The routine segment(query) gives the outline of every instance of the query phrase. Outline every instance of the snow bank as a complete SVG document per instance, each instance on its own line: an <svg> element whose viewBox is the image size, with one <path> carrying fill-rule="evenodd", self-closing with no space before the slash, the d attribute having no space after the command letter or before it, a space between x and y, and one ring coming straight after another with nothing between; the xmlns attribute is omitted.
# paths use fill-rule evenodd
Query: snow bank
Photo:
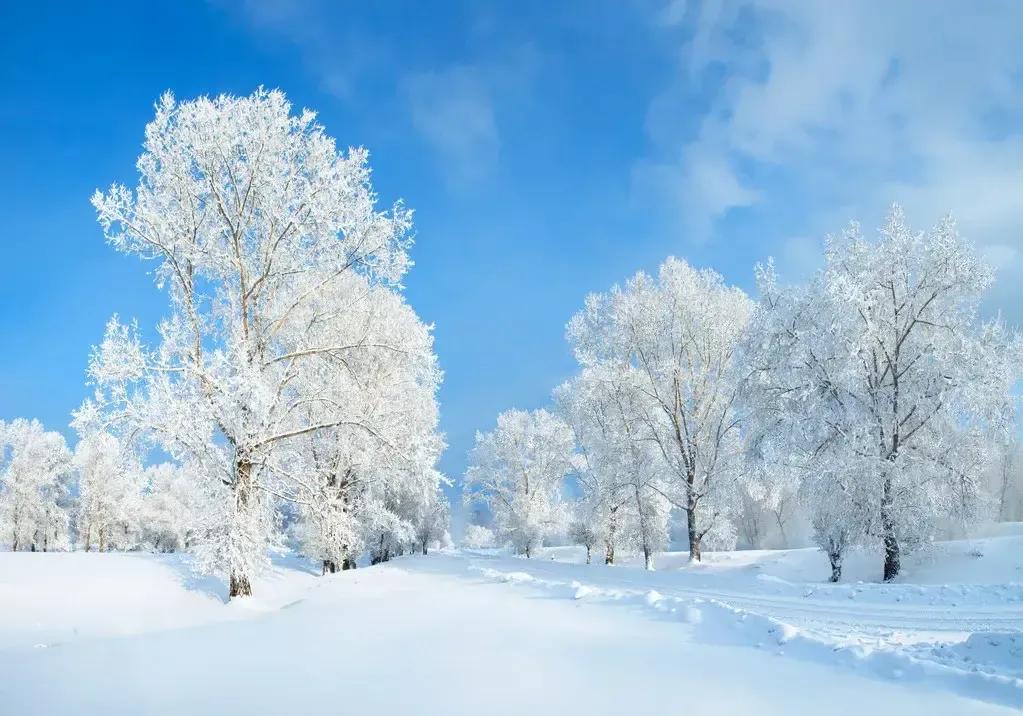
<svg viewBox="0 0 1023 716"><path fill-rule="evenodd" d="M45 647L85 638L120 636L175 629L243 618L277 608L303 595L315 580L313 573L296 560L280 563L256 581L257 598L227 603L227 588L220 580L194 575L187 556L138 553L56 553L0 552L0 649L15 646Z"/></svg>
<svg viewBox="0 0 1023 716"><path fill-rule="evenodd" d="M282 563L254 584L257 598L227 605L220 581L195 578L181 557L134 554L0 554L0 713L164 714L392 713L457 714L673 713L837 714L888 713L957 716L1005 713L1023 706L1020 643L1023 613L1013 585L807 584L744 564L655 571L453 552L414 557L325 577L300 560ZM776 564L792 556L762 554L759 564ZM993 543L981 561L1009 549Z"/></svg>

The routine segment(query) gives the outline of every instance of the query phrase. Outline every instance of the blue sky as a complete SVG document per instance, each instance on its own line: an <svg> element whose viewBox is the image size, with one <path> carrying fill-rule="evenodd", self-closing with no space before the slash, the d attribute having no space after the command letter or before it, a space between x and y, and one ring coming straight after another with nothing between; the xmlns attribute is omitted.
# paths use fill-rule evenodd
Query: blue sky
<svg viewBox="0 0 1023 716"><path fill-rule="evenodd" d="M442 424L451 445L441 467L458 478L475 429L488 429L502 409L540 407L575 365L563 338L564 325L589 291L600 290L673 254L718 270L731 282L751 289L753 263L773 254L784 277L798 280L818 264L823 236L856 218L872 229L892 200L902 202L914 224L924 228L949 210L1001 272L986 309L1019 324L1023 313L1023 32L1023 3L929 3L733 2L270 2L68 3L56 13L4 2L0 17L0 419L32 415L65 432L70 412L89 393L83 382L88 353L112 312L154 325L165 304L144 264L106 247L88 200L94 189L118 181L134 184L134 166L154 100L167 88L183 99L201 94L248 93L260 85L283 88L296 105L312 108L339 144L369 147L376 189L385 205L400 197L416 210L417 243L406 293L423 318L436 324L436 348L447 377L441 393Z"/></svg>

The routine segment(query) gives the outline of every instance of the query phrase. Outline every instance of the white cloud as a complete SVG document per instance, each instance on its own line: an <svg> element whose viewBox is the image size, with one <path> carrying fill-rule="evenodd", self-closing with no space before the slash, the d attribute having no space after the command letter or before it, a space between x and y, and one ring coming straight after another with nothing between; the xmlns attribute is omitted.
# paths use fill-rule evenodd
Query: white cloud
<svg viewBox="0 0 1023 716"><path fill-rule="evenodd" d="M458 182L477 180L491 171L497 160L499 151L499 141L493 104L487 87L475 68L457 66L438 72L410 74L405 80L405 92L413 125L437 153L448 178Z"/></svg>
<svg viewBox="0 0 1023 716"><path fill-rule="evenodd" d="M983 246L993 246L1003 269L1023 279L1023 174L1023 33L1023 4L1017 2L952 4L923 1L895 3L752 0L687 7L674 3L660 17L674 20L680 37L676 82L651 104L648 128L652 150L636 167L636 176L650 176L649 167L658 166L663 194L673 195L688 224L712 231L714 222L736 207L753 205L756 211L771 212L773 203L798 202L804 224L788 227L794 235L838 230L850 218L874 219L893 200L904 204L914 222L923 226L952 210L966 234ZM696 131L672 130L672 118L684 107L693 112L690 96L716 78L717 82ZM691 191L693 176L707 176L706 167L713 167L706 191Z"/></svg>

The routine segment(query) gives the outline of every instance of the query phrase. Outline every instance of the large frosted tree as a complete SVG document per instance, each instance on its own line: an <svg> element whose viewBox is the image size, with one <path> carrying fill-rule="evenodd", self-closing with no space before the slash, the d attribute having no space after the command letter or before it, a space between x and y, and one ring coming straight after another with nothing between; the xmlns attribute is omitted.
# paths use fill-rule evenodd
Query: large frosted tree
<svg viewBox="0 0 1023 716"><path fill-rule="evenodd" d="M697 270L680 259L668 258L654 277L642 272L607 293L587 296L584 308L569 322L568 337L583 368L600 366L621 370L637 395L644 438L658 449L664 481L663 496L686 515L691 560L700 560L702 539L712 531L729 529L729 514L735 504L735 487L741 472L741 415L737 403L746 370L737 357L753 304L741 290L725 285L721 276L710 270Z"/></svg>
<svg viewBox="0 0 1023 716"><path fill-rule="evenodd" d="M1013 411L1009 392L1020 371L1021 342L997 321L982 322L976 314L979 302L992 280L992 273L948 218L926 233L910 230L900 209L894 207L875 240L865 238L857 225L828 241L825 266L806 287L780 288L771 266L760 271L761 307L752 335L759 422L770 439L784 446L786 467L804 471L803 493L810 505L820 545L837 553L846 542L867 537L878 540L884 551L883 578L888 581L898 574L903 553L929 538L938 518L953 516L969 522L979 505L982 476L993 437L1009 428ZM832 554L833 578L840 573L840 554Z"/></svg>
<svg viewBox="0 0 1023 716"><path fill-rule="evenodd" d="M260 90L248 97L222 96L178 103L168 94L157 105L138 164L139 182L134 190L117 184L92 198L108 241L118 250L155 261L158 284L168 292L169 312L158 328L158 343L146 348L135 329L113 320L89 370L97 388L97 403L110 429L132 430L208 478L220 514L205 537L202 564L229 574L231 596L251 594L250 576L266 562L267 548L280 537L274 503L301 493L305 460L295 447L305 438L344 427L383 440L362 407L374 401L344 391L373 391L375 385L339 379L368 354L401 353L408 348L405 335L379 335L372 323L380 313L365 305L390 300L409 264L411 214L399 204L384 212L377 208L364 149L340 152L309 111L295 113L281 92ZM421 340L413 350L428 350Z"/></svg>
<svg viewBox="0 0 1023 716"><path fill-rule="evenodd" d="M568 425L550 412L542 410L530 411L510 410L498 415L496 430L488 433L477 433L475 446L470 453L470 463L465 480L465 498L467 502L479 501L485 504L493 514L494 524L501 537L511 541L517 552L530 558L545 537L565 527L567 514L562 499L563 480L572 468L573 434Z"/></svg>

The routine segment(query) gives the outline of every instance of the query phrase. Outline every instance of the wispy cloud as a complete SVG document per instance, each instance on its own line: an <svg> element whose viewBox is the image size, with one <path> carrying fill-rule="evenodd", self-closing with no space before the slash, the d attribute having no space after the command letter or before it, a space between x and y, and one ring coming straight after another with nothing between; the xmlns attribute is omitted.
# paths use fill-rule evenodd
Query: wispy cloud
<svg viewBox="0 0 1023 716"><path fill-rule="evenodd" d="M441 71L414 73L407 76L403 86L413 125L421 134L436 153L449 178L456 182L475 181L489 173L497 162L499 150L499 141L494 108L489 90L476 67L454 66Z"/></svg>
<svg viewBox="0 0 1023 716"><path fill-rule="evenodd" d="M839 229L838 213L852 212L868 221L893 199L904 203L917 223L932 221L951 209L967 234L996 253L1003 269L1023 278L1023 199L1020 172L1023 162L1023 4L1008 1L965 5L906 2L824 3L814 1L748 0L734 2L670 3L656 15L665 32L678 33L676 79L650 107L650 154L636 162L635 175L642 181L658 178L690 229L712 234L715 222L739 206L767 212L778 202L800 202L806 218L800 233ZM672 118L693 94L706 98L701 121L671 132Z"/></svg>
<svg viewBox="0 0 1023 716"><path fill-rule="evenodd" d="M214 0L236 11L253 29L279 37L295 46L309 72L319 81L324 90L349 103L363 105L369 97L379 106L386 104L387 112L380 112L381 121L395 122L397 131L404 131L403 122L422 139L435 161L436 171L454 187L472 186L496 170L500 155L500 116L503 110L528 102L529 87L539 61L537 49L527 42L504 37L488 6L469 5L469 14L458 27L469 50L459 57L440 62L434 53L415 52L403 44L407 39L389 31L395 29L355 14L341 12L337 5L323 0Z"/></svg>

